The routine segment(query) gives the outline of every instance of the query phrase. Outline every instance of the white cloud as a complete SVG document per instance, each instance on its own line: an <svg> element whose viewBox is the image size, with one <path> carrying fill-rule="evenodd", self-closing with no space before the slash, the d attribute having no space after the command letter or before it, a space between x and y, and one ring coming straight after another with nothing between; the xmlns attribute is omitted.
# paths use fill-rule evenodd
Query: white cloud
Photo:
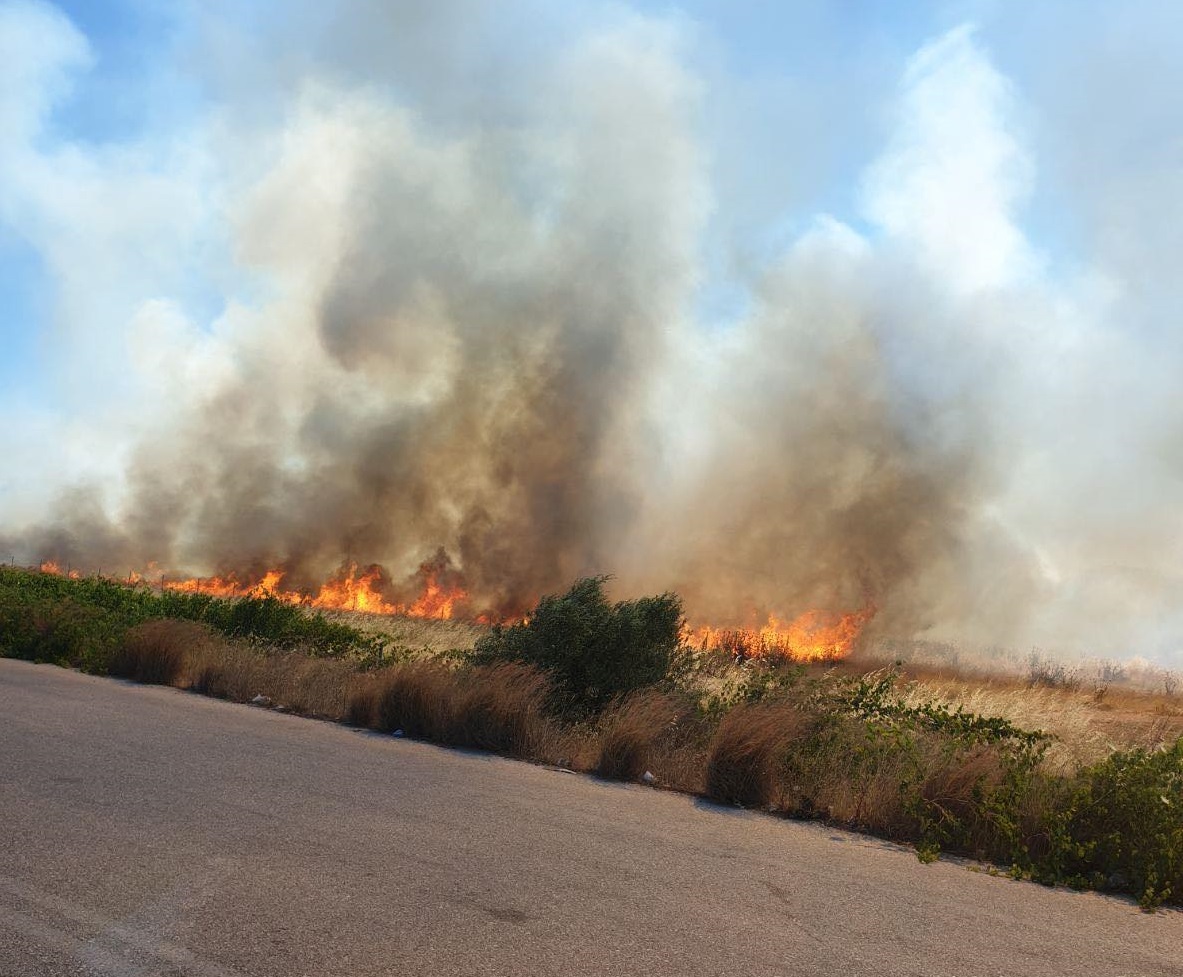
<svg viewBox="0 0 1183 977"><path fill-rule="evenodd" d="M1023 281L1036 269L1037 262L1016 222L1016 209L1023 203L1030 185L1032 164L1013 133L1012 88L976 43L972 26L963 25L924 47L910 60L903 78L896 130L885 152L866 175L864 209L869 219L914 256L927 271L961 294Z"/></svg>

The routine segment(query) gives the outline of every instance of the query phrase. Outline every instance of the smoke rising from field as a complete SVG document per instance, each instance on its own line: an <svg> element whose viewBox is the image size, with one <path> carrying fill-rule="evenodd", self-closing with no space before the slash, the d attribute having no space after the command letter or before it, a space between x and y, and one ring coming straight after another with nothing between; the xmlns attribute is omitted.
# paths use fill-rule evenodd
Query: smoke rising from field
<svg viewBox="0 0 1183 977"><path fill-rule="evenodd" d="M481 609L515 612L580 575L610 571L621 594L678 589L692 619L732 624L819 607L845 611L875 602L881 631L1172 655L1183 632L1177 610L1179 426L1161 341L1118 322L1138 304L1137 289L1116 260L1059 269L1032 242L1021 221L1035 194L1036 156L1023 128L1024 102L969 27L941 34L904 65L880 146L865 163L850 217L797 215L789 240L728 270L741 300L725 316L704 313L703 291L718 272L711 243L732 207L703 118L710 80L695 68L696 30L690 22L591 6L577 17L519 4L496 19L479 4L389 5L353 2L326 28L311 6L257 38L205 12L189 54L236 51L205 72L211 108L181 129L116 146L58 145L51 125L54 101L89 62L85 39L48 6L4 6L0 51L32 33L51 40L12 69L25 95L4 100L0 218L36 245L51 270L57 370L77 396L56 415L19 416L10 454L28 467L0 484L12 506L0 529L6 556L121 572L152 566L193 573L287 571L289 584L313 586L345 562L381 563L397 581L442 547ZM522 23L534 26L528 48L513 39Z"/></svg>

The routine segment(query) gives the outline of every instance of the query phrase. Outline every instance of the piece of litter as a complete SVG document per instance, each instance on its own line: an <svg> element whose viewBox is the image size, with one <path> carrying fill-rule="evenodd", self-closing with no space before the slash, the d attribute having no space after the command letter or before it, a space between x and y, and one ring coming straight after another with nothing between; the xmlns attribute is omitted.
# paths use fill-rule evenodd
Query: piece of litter
<svg viewBox="0 0 1183 977"><path fill-rule="evenodd" d="M656 778L654 774L649 771L645 771L641 777L641 781L646 784L651 784L655 782Z"/></svg>
<svg viewBox="0 0 1183 977"><path fill-rule="evenodd" d="M392 737L401 738L405 736L404 731L401 729L397 729L391 732Z"/></svg>
<svg viewBox="0 0 1183 977"><path fill-rule="evenodd" d="M272 704L272 700L268 697L262 694L258 694L250 700L251 704L268 707Z"/></svg>

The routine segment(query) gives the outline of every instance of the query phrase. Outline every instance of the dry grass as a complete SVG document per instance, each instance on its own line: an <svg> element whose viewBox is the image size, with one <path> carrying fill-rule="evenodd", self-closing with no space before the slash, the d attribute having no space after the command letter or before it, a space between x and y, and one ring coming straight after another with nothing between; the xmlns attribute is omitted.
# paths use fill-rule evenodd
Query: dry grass
<svg viewBox="0 0 1183 977"><path fill-rule="evenodd" d="M135 679L173 685L231 701L248 702L260 695L287 711L456 746L480 749L586 771L603 769L606 775L634 778L644 772L645 763L662 769L662 782L692 791L701 785L702 749L687 732L688 703L665 696L638 696L614 712L606 726L565 726L544 712L550 684L538 669L511 663L459 669L445 658L426 656L373 671L361 671L355 662L316 658L298 653L270 653L230 640L198 623L161 619L133 629L120 654L120 673ZM629 749L635 773L609 770L614 755L622 760Z"/></svg>
<svg viewBox="0 0 1183 977"><path fill-rule="evenodd" d="M905 672L904 701L913 706L928 701L940 701L980 715L1003 717L1024 728L1043 730L1055 737L1047 758L1054 769L1065 772L1104 758L1116 749L1155 748L1172 742L1183 734L1183 701L1158 693L1129 689L1085 690L1026 684L1020 680L995 678L972 681L950 676L914 677Z"/></svg>
<svg viewBox="0 0 1183 977"><path fill-rule="evenodd" d="M716 800L748 807L768 807L780 796L779 763L792 738L803 734L810 720L793 702L776 703L737 706L724 716L712 741L707 759L705 778L706 793Z"/></svg>
<svg viewBox="0 0 1183 977"><path fill-rule="evenodd" d="M503 663L464 671L457 692L451 727L445 742L526 758L538 757L551 733L554 722L541 711L550 691L550 682L542 672L531 666L515 663Z"/></svg>
<svg viewBox="0 0 1183 977"><path fill-rule="evenodd" d="M457 671L433 662L414 662L395 666L359 680L352 688L343 714L355 723L388 732L401 731L407 735L450 745L482 749L513 756L535 758L547 751L548 742L554 739L553 723L541 710L550 687L544 675L536 669L516 664L504 664Z"/></svg>
<svg viewBox="0 0 1183 977"><path fill-rule="evenodd" d="M661 753L667 762L672 752L676 754L680 730L691 720L691 708L684 699L657 692L643 691L632 695L607 713L602 719L596 772L607 778L621 780L637 780L653 766L662 766L667 782L681 780L673 775L672 764L657 762Z"/></svg>
<svg viewBox="0 0 1183 977"><path fill-rule="evenodd" d="M922 740L919 756L898 745L876 740L866 725L850 717L814 715L799 743L791 744L787 757L782 763L775 806L783 812L797 816L827 819L889 837L901 838L915 835L914 819L906 807L902 785L929 766L930 754Z"/></svg>
<svg viewBox="0 0 1183 977"><path fill-rule="evenodd" d="M188 650L205 642L209 634L208 628L192 622L158 620L146 622L129 630L110 656L108 667L110 674L149 684L174 684L184 668L185 656Z"/></svg>
<svg viewBox="0 0 1183 977"><path fill-rule="evenodd" d="M1061 660L1039 653L975 648L944 643L915 641L884 644L837 668L848 673L861 673L902 660L904 701L910 704L936 700L982 715L1003 717L1024 728L1045 730L1056 738L1048 754L1050 767L1063 773L1103 758L1116 749L1162 746L1183 735L1183 683L1175 673L1143 662L1118 663L1101 660ZM487 628L479 624L343 612L328 612L326 616L387 639L403 661L431 663L453 651L470 650ZM661 782L691 789L704 789L705 748L684 735L678 749L668 749L670 737L653 741L654 756L647 766L663 766ZM735 674L735 666L722 655L697 677L701 696L716 692ZM558 751L568 765L601 768L600 750L582 746ZM625 739L645 736L640 730L603 724L602 735L619 738L611 750L625 749ZM604 761L605 776L624 776L608 772L616 762L610 755ZM692 744L702 756L687 760ZM633 725L642 722L639 713L628 720ZM848 806L839 799L833 802L838 809Z"/></svg>
<svg viewBox="0 0 1183 977"><path fill-rule="evenodd" d="M311 658L296 652L266 654L230 642L208 632L203 640L190 646L185 657L185 666L176 684L204 694L240 702L247 702L259 695L266 696L274 704L294 713L339 721L344 719L351 688L358 680L358 672L350 663L328 659Z"/></svg>
<svg viewBox="0 0 1183 977"><path fill-rule="evenodd" d="M933 750L925 758L925 771L918 793L927 806L928 816L947 823L959 823L980 829L981 798L984 793L1000 786L1006 778L1006 770L996 750L982 744L964 754L948 754ZM897 799L893 816L883 827L872 821L867 822L870 829L906 838L912 831L913 812L899 808ZM989 854L990 840L978 829L969 843L977 854Z"/></svg>
<svg viewBox="0 0 1183 977"><path fill-rule="evenodd" d="M231 701L248 702L262 694L272 705L293 712L385 731L400 730L410 737L568 765L580 757L586 770L588 749L586 733L564 730L543 712L550 686L544 674L532 667L511 663L458 670L444 661L420 660L402 663L372 672L360 671L354 662L310 657L299 653L268 653L231 641L200 624L162 619L132 629L116 656L120 674L143 681L171 684Z"/></svg>
<svg viewBox="0 0 1183 977"><path fill-rule="evenodd" d="M112 671L145 681L181 685L242 702L262 693L293 711L377 727L377 698L382 691L390 711L400 695L411 697L403 706L410 718L403 726L408 735L444 739L433 731L452 728L453 720L433 715L427 703L463 694L471 700L473 713L494 709L469 686L461 690L445 652L470 647L486 628L474 624L340 612L336 615L353 626L385 635L400 647L418 649L397 669L407 669L402 679L370 677L347 664L292 654L252 654L196 624L180 621L153 621L132 630ZM1026 729L1041 729L1056 737L1048 756L1049 769L1064 773L1106 757L1115 749L1162 746L1183 735L1183 697L1130 684L1104 684L1116 675L1109 664L1096 665L1090 676L1052 685L1034 679L1017 656L1002 659L1003 674L986 674L988 659L946 654L945 658L915 654L903 670L901 689L906 705L938 700L980 715L1003 717ZM650 768L664 784L688 790L723 790L728 754L753 748L771 733L746 730L747 742L726 743L726 737L740 737L738 717L718 731L719 740L712 748L716 780L703 735L686 716L686 705L645 693L606 715L595 733L550 733L546 759L577 768L599 770L606 776L631 780ZM840 790L814 792L812 800L834 813L865 810L877 788L872 783L866 796L847 798ZM715 691L737 671L726 662L715 662L698 676L702 692ZM877 663L872 658L840 665L842 671L861 673ZM496 684L521 699L521 681L499 680ZM377 689L378 681L395 681L396 691ZM758 803L792 804L785 798L772 796ZM470 742L482 737L475 732L449 740ZM148 652L159 664L148 666L143 656ZM178 657L184 657L183 675L177 676ZM970 676L959 674L953 666L970 670ZM1130 673L1145 678L1146 668Z"/></svg>
<svg viewBox="0 0 1183 977"><path fill-rule="evenodd" d="M893 837L914 837L918 831L913 813L905 808L900 785L916 772L906 766L917 758L867 740L867 726L849 717L824 716L804 702L786 699L734 707L716 725L696 715L690 698L652 691L633 694L591 725L565 726L544 712L550 686L543 672L518 663L459 669L444 660L413 660L370 672L358 671L357 664L290 653L264 654L188 621L153 621L130 631L118 657L121 673L145 681L170 683L243 703L261 695L291 711L455 746L469 747L596 772L606 777L633 781L649 770L661 784L749 807L772 808L795 816L821 817ZM975 791L1003 776L996 757L986 747L963 757L934 750L923 756L920 794L933 810L964 821L974 810ZM1054 690L1004 690L1044 715ZM908 694L922 698L939 690L914 684ZM974 707L999 707L999 701L979 699Z"/></svg>
<svg viewBox="0 0 1183 977"><path fill-rule="evenodd" d="M348 625L366 634L379 636L389 648L398 650L402 657L429 658L453 651L470 651L478 639L489 630L485 625L457 620L440 620L348 611L321 610L321 614L327 619Z"/></svg>
<svg viewBox="0 0 1183 977"><path fill-rule="evenodd" d="M451 670L430 662L416 662L392 667L379 675L373 715L374 728L386 732L400 731L411 737L442 740L452 721L453 697L458 690L458 682Z"/></svg>
<svg viewBox="0 0 1183 977"><path fill-rule="evenodd" d="M264 601L167 605L158 596L101 581L67 581L10 571L0 601L0 647L2 653L175 686L458 746L472 747L631 780L650 770L659 784L796 816L819 818L917 844L926 859L941 850L988 857L1041 881L1132 891L1145 908L1183 897L1183 708L1180 677L1147 663L1070 662L1041 655L969 655L954 647L912 644L877 673L870 657L806 668L768 660L739 665L726 655L674 656L635 682L638 648L582 642L588 668L566 673L564 655L550 655L587 623L578 600L551 622L544 647L524 656L472 656L464 653L485 629L458 623L344 615L352 627L305 617L300 610ZM605 711L610 695L572 704L607 688L634 693ZM599 633L616 634L608 614L592 615ZM187 620L154 620L167 611ZM382 641L360 637L359 625ZM550 671L517 663L522 657Z"/></svg>

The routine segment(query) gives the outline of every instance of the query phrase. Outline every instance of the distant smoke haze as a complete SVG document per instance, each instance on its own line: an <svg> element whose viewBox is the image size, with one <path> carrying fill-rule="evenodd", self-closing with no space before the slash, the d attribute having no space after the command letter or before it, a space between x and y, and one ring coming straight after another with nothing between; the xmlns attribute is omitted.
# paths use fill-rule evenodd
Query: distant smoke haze
<svg viewBox="0 0 1183 977"><path fill-rule="evenodd" d="M703 29L686 16L646 16L614 5L559 15L547 5L422 4L345 3L328 19L312 4L255 34L209 8L175 57L199 73L206 102L190 119L111 144L67 140L53 114L94 60L79 30L44 3L0 6L0 222L33 244L50 272L48 356L63 394L55 407L13 408L0 442L13 465L0 481L0 554L124 573L150 565L196 574L285 570L288 584L313 587L346 562L383 565L397 582L442 548L480 608L514 613L584 574L613 573L618 594L679 590L693 621L729 624L876 604L878 632L1177 659L1183 648L1183 468L1177 327L1161 317L1179 290L1118 228L1069 262L1037 244L1041 197L1038 116L971 26L939 34L901 66L877 148L864 162L846 215L795 213L770 244L734 241L760 207L734 186L706 120L724 68L703 66ZM703 299L721 275L736 300L722 313ZM1142 210L1148 236L1179 207L1177 195L1162 214ZM1178 153L1155 166L1156 179L1177 181Z"/></svg>

